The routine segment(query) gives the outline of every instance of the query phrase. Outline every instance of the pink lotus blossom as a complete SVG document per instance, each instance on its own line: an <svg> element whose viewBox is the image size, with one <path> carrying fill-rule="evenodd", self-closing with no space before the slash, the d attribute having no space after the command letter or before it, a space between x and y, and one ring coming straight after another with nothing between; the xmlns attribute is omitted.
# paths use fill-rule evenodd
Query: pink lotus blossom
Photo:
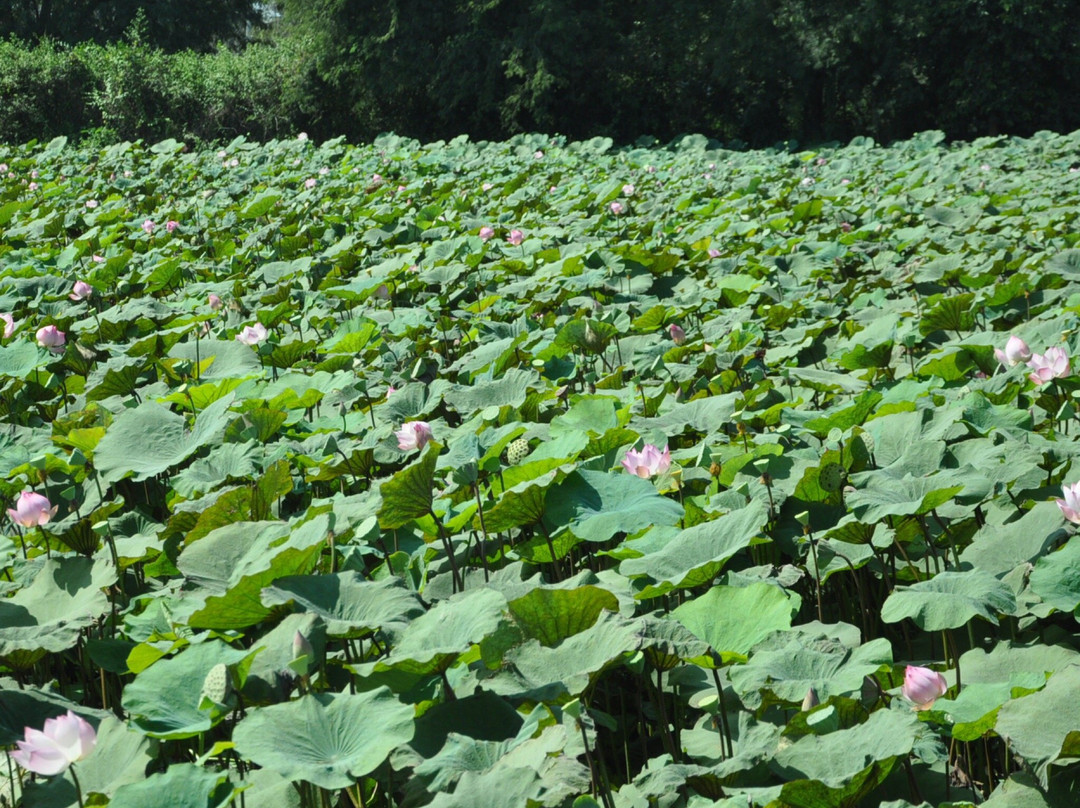
<svg viewBox="0 0 1080 808"><path fill-rule="evenodd" d="M33 191L37 190L39 186L37 182L30 182L28 186L29 190Z"/></svg>
<svg viewBox="0 0 1080 808"><path fill-rule="evenodd" d="M132 177L132 171L130 170L124 170L123 175L126 179Z"/></svg>
<svg viewBox="0 0 1080 808"><path fill-rule="evenodd" d="M714 248L710 248L707 253L710 258L719 258L721 255L721 250Z"/></svg>
<svg viewBox="0 0 1080 808"><path fill-rule="evenodd" d="M306 189L311 189L317 186L317 180L314 178L308 178L304 184Z"/></svg>
<svg viewBox="0 0 1080 808"><path fill-rule="evenodd" d="M39 177L39 170L35 169L30 172L30 177L35 179Z"/></svg>
<svg viewBox="0 0 1080 808"><path fill-rule="evenodd" d="M651 165L647 165L644 169L646 173L652 174L656 172L656 167Z"/></svg>
<svg viewBox="0 0 1080 808"><path fill-rule="evenodd" d="M1069 357L1063 348L1055 346L1050 348L1042 355L1033 353L1026 365L1034 371L1029 374L1029 379L1038 386L1057 378L1063 378L1069 375L1071 371Z"/></svg>
<svg viewBox="0 0 1080 808"><path fill-rule="evenodd" d="M843 233L850 233L853 229L851 224L845 221L840 224L840 228Z"/></svg>
<svg viewBox="0 0 1080 808"><path fill-rule="evenodd" d="M256 322L254 326L245 326L240 333L235 336L235 339L243 344L250 346L254 346L259 344L266 340L268 336L268 331L261 323Z"/></svg>
<svg viewBox="0 0 1080 808"><path fill-rule="evenodd" d="M994 352L995 357L1002 366L1013 366L1021 362L1026 362L1032 358L1032 352L1026 343L1021 338L1011 335L1007 342L1004 351L995 347Z"/></svg>
<svg viewBox="0 0 1080 808"><path fill-rule="evenodd" d="M936 699L944 695L947 690L947 684L945 678L939 673L929 668L909 665L905 671L904 683L901 689L902 695L913 704L913 709L919 711L931 709Z"/></svg>
<svg viewBox="0 0 1080 808"><path fill-rule="evenodd" d="M167 232L171 233L175 231L179 226L179 222L175 220L168 220L166 224L166 228Z"/></svg>
<svg viewBox="0 0 1080 808"><path fill-rule="evenodd" d="M39 345L46 348L55 353L62 353L66 340L65 333L58 330L54 324L40 328L36 333L36 339Z"/></svg>
<svg viewBox="0 0 1080 808"><path fill-rule="evenodd" d="M10 169L9 168L8 164L4 163L0 163L0 173L4 173L8 171Z"/></svg>
<svg viewBox="0 0 1080 808"><path fill-rule="evenodd" d="M389 385L385 395L387 399L392 395L397 392L396 388L392 385Z"/></svg>
<svg viewBox="0 0 1080 808"><path fill-rule="evenodd" d="M321 167L318 172L320 176L324 176L329 173L330 169L327 167Z"/></svg>
<svg viewBox="0 0 1080 808"><path fill-rule="evenodd" d="M300 132L297 136L297 140L301 141L305 141L308 140L308 134L305 132Z"/></svg>
<svg viewBox="0 0 1080 808"><path fill-rule="evenodd" d="M87 757L96 745L96 733L91 724L69 709L66 714L58 717L46 719L42 731L26 727L23 741L17 741L18 750L9 753L12 760L28 771L41 775L48 776L62 773L74 763Z"/></svg>
<svg viewBox="0 0 1080 808"><path fill-rule="evenodd" d="M149 235L153 233L157 225L150 219L145 219L141 226L144 231Z"/></svg>
<svg viewBox="0 0 1080 808"><path fill-rule="evenodd" d="M640 452L633 449L628 450L623 460L622 464L626 471L641 478L646 479L667 471L671 463L669 447L665 447L662 453L656 446L647 443Z"/></svg>
<svg viewBox="0 0 1080 808"><path fill-rule="evenodd" d="M14 509L7 509L8 516L18 524L28 528L47 524L56 513L59 506L53 506L47 498L31 491L22 491L19 496Z"/></svg>
<svg viewBox="0 0 1080 808"><path fill-rule="evenodd" d="M486 182L481 185L483 191L485 192L489 191L494 187L492 183L491 183Z"/></svg>
<svg viewBox="0 0 1080 808"><path fill-rule="evenodd" d="M221 309L223 305L222 299L216 293L210 293L208 296L208 305L212 310L217 311Z"/></svg>
<svg viewBox="0 0 1080 808"><path fill-rule="evenodd" d="M219 150L217 153L218 158L223 159L227 157L227 152L224 150Z"/></svg>
<svg viewBox="0 0 1080 808"><path fill-rule="evenodd" d="M93 289L89 284L81 280L77 280L74 285L72 292L69 296L69 299L76 301L80 301L88 298L92 296Z"/></svg>
<svg viewBox="0 0 1080 808"><path fill-rule="evenodd" d="M538 150L534 153L533 157L538 160L543 159L545 155L543 151L542 150Z"/></svg>
<svg viewBox="0 0 1080 808"><path fill-rule="evenodd" d="M398 440L398 449L405 451L411 451L415 449L422 449L432 437L432 431L429 423L422 421L405 422L401 429L394 433Z"/></svg>
<svg viewBox="0 0 1080 808"><path fill-rule="evenodd" d="M482 226L479 232L479 236L482 240L486 241L493 237L495 233L494 229L489 226Z"/></svg>
<svg viewBox="0 0 1080 808"><path fill-rule="evenodd" d="M374 184L381 184L383 181L383 177L378 173L373 173L372 175L371 182Z"/></svg>
<svg viewBox="0 0 1080 808"><path fill-rule="evenodd" d="M92 254L91 260L95 263L102 263L106 261L105 257L98 254Z"/></svg>
<svg viewBox="0 0 1080 808"><path fill-rule="evenodd" d="M633 196L636 190L634 184L625 184L622 188L622 193L626 196Z"/></svg>
<svg viewBox="0 0 1080 808"><path fill-rule="evenodd" d="M841 180L841 185L847 185L851 183L850 179L845 178Z"/></svg>
<svg viewBox="0 0 1080 808"><path fill-rule="evenodd" d="M624 210L623 204L617 201L611 202L609 207L612 214L616 215L620 215Z"/></svg>
<svg viewBox="0 0 1080 808"><path fill-rule="evenodd" d="M673 323L669 327L669 333L671 338L675 343L677 345L683 345L686 341L686 335L684 330L678 325Z"/></svg>
<svg viewBox="0 0 1080 808"><path fill-rule="evenodd" d="M0 313L0 321L3 321L4 325L2 334L4 338L10 338L14 332L15 326L12 314L7 313Z"/></svg>
<svg viewBox="0 0 1080 808"><path fill-rule="evenodd" d="M97 200L92 199L85 202L85 206L89 209L93 209L97 208L99 204Z"/></svg>
<svg viewBox="0 0 1080 808"><path fill-rule="evenodd" d="M1063 485L1062 487L1064 498L1055 500L1063 515L1067 520L1076 524L1080 524L1080 481L1071 485Z"/></svg>
<svg viewBox="0 0 1080 808"><path fill-rule="evenodd" d="M238 167L240 163L238 158L233 158L229 163L230 168L231 167Z"/></svg>
<svg viewBox="0 0 1080 808"><path fill-rule="evenodd" d="M507 237L507 241L514 246L520 246L524 240L524 235L522 231L518 229L512 229Z"/></svg>

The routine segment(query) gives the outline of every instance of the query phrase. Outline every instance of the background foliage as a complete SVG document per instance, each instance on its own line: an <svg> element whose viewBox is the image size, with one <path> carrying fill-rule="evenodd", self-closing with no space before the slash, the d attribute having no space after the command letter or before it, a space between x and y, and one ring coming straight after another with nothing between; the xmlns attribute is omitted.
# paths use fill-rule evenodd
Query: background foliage
<svg viewBox="0 0 1080 808"><path fill-rule="evenodd" d="M1080 23L1080 5L1063 0L944 0L821 2L806 0L679 0L667 3L476 0L398 0L376 3L358 0L280 0L270 30L258 34L261 43L232 53L214 43L235 47L260 31L252 7L234 0L209 11L187 2L180 22L173 7L116 0L84 9L81 1L53 2L47 20L30 13L44 4L18 2L0 31L24 38L0 50L0 83L16 109L0 111L0 140L18 141L106 128L122 137L227 139L241 132L262 138L305 130L320 137L367 139L389 130L424 140L447 139L466 132L474 139L498 139L526 131L553 131L573 137L609 136L626 143L648 134L665 140L695 130L729 143L763 145L786 139L817 142L868 135L885 142L933 127L954 138L1080 128L1080 112L1071 101L1080 89L1080 53L1073 34Z"/></svg>

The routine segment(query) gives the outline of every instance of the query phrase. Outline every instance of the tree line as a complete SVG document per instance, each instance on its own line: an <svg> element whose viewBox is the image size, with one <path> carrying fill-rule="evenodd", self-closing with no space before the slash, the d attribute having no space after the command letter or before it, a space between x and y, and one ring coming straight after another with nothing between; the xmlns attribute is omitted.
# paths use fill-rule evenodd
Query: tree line
<svg viewBox="0 0 1080 808"><path fill-rule="evenodd" d="M241 0L155 0L11 0L12 14L0 18L0 36L10 37L0 52L0 95L14 100L14 108L0 111L0 139L86 133L121 137L223 139L242 132L261 138L305 130L315 136L364 140L386 130L428 141L467 134L476 139L501 139L521 131L543 131L578 138L606 135L627 143L647 134L665 140L686 132L700 132L729 144L766 145L785 140L817 142L867 135L886 141L926 129L941 129L954 138L1080 129L1080 108L1073 102L1080 87L1080 5L1072 0L606 0L280 0L272 6ZM115 87L140 104L103 110ZM68 108L50 113L49 103Z"/></svg>

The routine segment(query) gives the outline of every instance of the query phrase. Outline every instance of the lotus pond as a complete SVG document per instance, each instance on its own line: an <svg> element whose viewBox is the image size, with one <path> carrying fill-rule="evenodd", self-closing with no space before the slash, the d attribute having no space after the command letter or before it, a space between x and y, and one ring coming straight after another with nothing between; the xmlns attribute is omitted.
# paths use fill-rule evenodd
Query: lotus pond
<svg viewBox="0 0 1080 808"><path fill-rule="evenodd" d="M0 804L160 808L382 806L522 808L965 806L1066 806L1080 801L1080 546L1079 379L1070 364L1080 347L1080 133L948 143L931 131L884 149L867 140L811 151L728 152L697 136L660 148L526 136L504 143L418 143L388 135L365 147L297 140L193 151L174 141L84 150L62 141L0 148L0 491L8 511L0 547L0 740L8 748Z"/></svg>

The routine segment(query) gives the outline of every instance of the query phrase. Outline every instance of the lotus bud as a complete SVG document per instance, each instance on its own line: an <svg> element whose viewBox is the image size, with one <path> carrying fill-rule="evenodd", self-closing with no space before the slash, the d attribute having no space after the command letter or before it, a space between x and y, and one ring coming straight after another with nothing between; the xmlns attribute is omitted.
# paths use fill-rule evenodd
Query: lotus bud
<svg viewBox="0 0 1080 808"><path fill-rule="evenodd" d="M947 684L945 678L939 673L929 668L909 665L905 671L904 683L901 690L903 696L913 704L913 709L919 711L931 709L936 699L944 695L947 690Z"/></svg>

